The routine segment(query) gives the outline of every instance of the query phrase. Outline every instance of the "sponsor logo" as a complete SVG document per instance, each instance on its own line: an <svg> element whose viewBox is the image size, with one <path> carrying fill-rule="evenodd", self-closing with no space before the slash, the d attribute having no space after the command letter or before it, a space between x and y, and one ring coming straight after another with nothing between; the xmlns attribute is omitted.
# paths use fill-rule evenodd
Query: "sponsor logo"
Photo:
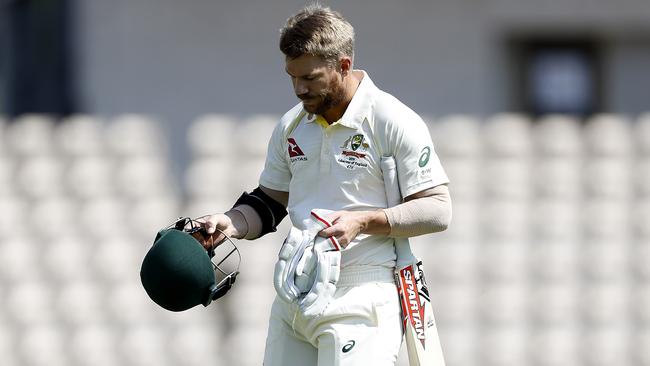
<svg viewBox="0 0 650 366"><path fill-rule="evenodd" d="M305 161L308 159L298 145L294 138L289 138L287 139L288 143L288 153L292 163L296 161Z"/></svg>
<svg viewBox="0 0 650 366"><path fill-rule="evenodd" d="M343 353L347 353L352 350L356 343L354 340L350 340L343 346L342 351Z"/></svg>
<svg viewBox="0 0 650 366"><path fill-rule="evenodd" d="M429 161L431 153L431 148L427 146L423 148L421 152L421 155L418 162L420 168L426 166Z"/></svg>
<svg viewBox="0 0 650 366"><path fill-rule="evenodd" d="M400 271L401 273L403 288L406 296L402 305L405 309L408 316L404 321L410 321L415 331L417 338L421 341L423 346L425 341L424 312L420 302L418 290L414 281L413 269L412 266L408 266Z"/></svg>

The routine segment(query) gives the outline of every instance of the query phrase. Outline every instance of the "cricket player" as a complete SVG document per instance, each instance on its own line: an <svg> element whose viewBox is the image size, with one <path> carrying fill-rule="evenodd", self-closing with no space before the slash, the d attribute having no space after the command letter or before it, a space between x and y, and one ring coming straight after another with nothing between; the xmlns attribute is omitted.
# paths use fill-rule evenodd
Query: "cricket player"
<svg viewBox="0 0 650 366"><path fill-rule="evenodd" d="M208 234L201 243L208 249L222 241L223 234L240 239L254 239L274 230L287 213L295 229L306 229L314 209L328 210L322 221L328 223L314 235L335 239L340 247L340 269L334 293L321 296L327 305L316 314L307 314L297 305L277 296L271 310L264 362L265 366L310 365L395 365L402 338L400 304L393 274L396 263L395 238L416 236L446 230L451 218L451 202L447 186L449 182L436 154L426 125L418 115L394 97L375 86L367 72L353 68L354 52L354 28L341 14L320 5L310 5L289 18L281 31L280 48L285 58L285 70L300 102L281 118L270 139L265 165L256 188L250 193L244 192L228 212L204 216L202 223ZM404 203L388 208L385 188L379 164L382 156L394 156ZM396 72L410 72L401 69L396 65Z"/></svg>

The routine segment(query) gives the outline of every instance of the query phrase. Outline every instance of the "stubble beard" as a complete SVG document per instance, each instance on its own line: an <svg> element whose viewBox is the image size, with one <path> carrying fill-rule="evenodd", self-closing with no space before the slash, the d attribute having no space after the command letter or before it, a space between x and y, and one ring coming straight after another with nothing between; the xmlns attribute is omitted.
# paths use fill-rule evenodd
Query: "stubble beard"
<svg viewBox="0 0 650 366"><path fill-rule="evenodd" d="M345 101L345 90L342 83L333 82L328 89L324 90L317 96L322 101L313 107L307 107L304 103L303 106L307 112L317 114L323 116L326 112L335 107L341 104Z"/></svg>

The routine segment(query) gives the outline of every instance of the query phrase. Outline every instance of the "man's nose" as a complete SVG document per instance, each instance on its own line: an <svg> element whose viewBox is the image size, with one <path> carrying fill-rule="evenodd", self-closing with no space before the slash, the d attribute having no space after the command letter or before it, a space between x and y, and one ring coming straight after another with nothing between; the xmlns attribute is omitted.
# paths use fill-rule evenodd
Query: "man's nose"
<svg viewBox="0 0 650 366"><path fill-rule="evenodd" d="M299 80L296 80L294 83L294 90L296 95L303 95L308 93L308 89L306 83L303 82Z"/></svg>

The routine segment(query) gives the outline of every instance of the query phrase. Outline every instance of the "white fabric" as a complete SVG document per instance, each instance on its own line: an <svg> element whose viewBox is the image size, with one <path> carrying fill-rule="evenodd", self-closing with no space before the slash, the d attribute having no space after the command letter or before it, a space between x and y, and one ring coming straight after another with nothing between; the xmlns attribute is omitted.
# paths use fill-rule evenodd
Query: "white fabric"
<svg viewBox="0 0 650 366"><path fill-rule="evenodd" d="M286 302L297 304L305 315L318 315L325 309L335 291L340 271L340 246L335 237L325 238L317 236L317 232L332 225L324 218L331 211L314 209L309 220L302 224L307 228L303 230L292 227L279 253L274 272L274 286L279 297Z"/></svg>
<svg viewBox="0 0 650 366"><path fill-rule="evenodd" d="M259 181L260 185L277 190L289 192L288 212L294 226L304 230L300 225L308 218L312 208L320 207L332 210L374 210L388 207L380 165L381 156L394 156L396 160L400 186L405 196L442 184L448 183L448 179L435 152L427 126L417 114L394 97L378 89L364 71L354 71L363 78L351 102L340 120L328 126L320 116L310 116L303 109L300 103L284 115L274 131L270 140L265 166ZM358 235L341 254L341 266L364 265L395 267L395 257L393 239L383 236Z"/></svg>
<svg viewBox="0 0 650 366"><path fill-rule="evenodd" d="M310 316L303 314L296 305L287 303L277 298L272 306L263 364L269 366L299 365L304 366L355 366L360 365L395 366L402 341L400 306L392 270L383 267L357 266L343 269L337 289L330 303L320 316Z"/></svg>

